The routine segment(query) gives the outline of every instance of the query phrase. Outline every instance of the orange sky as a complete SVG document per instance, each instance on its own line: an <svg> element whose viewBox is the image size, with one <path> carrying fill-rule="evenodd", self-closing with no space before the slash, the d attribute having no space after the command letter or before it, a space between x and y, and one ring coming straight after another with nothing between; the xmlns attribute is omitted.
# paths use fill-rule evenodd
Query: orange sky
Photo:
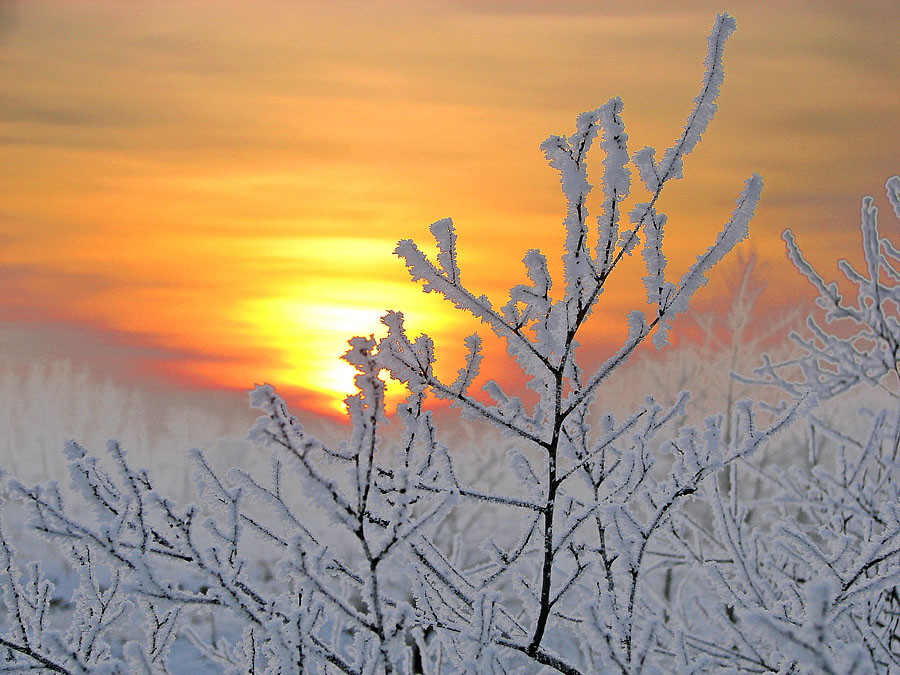
<svg viewBox="0 0 900 675"><path fill-rule="evenodd" d="M550 133L571 133L576 114L621 95L632 152L649 143L661 151L675 140L698 87L707 39L719 2L574 2L526 0L412 1L129 0L0 2L0 331L5 358L62 356L115 369L131 378L160 377L180 386L243 389L264 380L295 392L295 402L330 411L349 389L351 370L337 360L350 336L377 332L384 309L403 309L413 330L427 329L443 347L445 370L455 372L460 339L473 326L407 281L403 265L390 254L397 240L408 236L429 245L428 224L451 215L458 227L461 265L471 287L500 300L505 289L522 280L521 259L530 246L559 254L563 205L555 172L547 167L537 147ZM803 287L785 261L779 233L790 226L811 259L830 271L841 254L857 259L859 198L869 192L881 200L884 178L900 171L900 2L728 2L739 25L725 52L726 78L717 119L660 207L669 214L669 267L676 276L707 246L730 213L745 176L757 170L766 180L762 202L745 248L771 260L771 305L789 303ZM595 338L619 334L625 309L643 294L637 269L609 295L596 319Z"/></svg>

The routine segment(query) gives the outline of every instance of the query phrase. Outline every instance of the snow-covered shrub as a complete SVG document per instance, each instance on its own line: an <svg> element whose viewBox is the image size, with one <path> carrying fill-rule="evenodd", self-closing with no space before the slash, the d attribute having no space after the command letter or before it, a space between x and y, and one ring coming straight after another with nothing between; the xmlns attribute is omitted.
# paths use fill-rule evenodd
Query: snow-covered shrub
<svg viewBox="0 0 900 675"><path fill-rule="evenodd" d="M816 289L823 318L809 317L807 335L791 334L803 353L797 358L775 363L769 358L744 382L773 385L795 396L814 394L823 404L821 410L809 416L806 447L789 472L763 471L749 465L740 469L748 477L763 477L778 523L764 532L748 532L736 494L733 506L718 500L718 542L743 562L739 574L716 571L725 593L731 595L739 614L753 621L751 633L741 638L753 643L758 654L775 653L794 660L806 673L900 672L900 465L897 460L900 443L900 251L879 233L873 198L863 198L861 224L865 271L859 271L845 259L837 263L856 296L841 292L837 283L827 283L803 256L789 229L783 234L790 260ZM886 182L886 196L900 219L900 177L894 176ZM859 396L859 388L867 385L877 395ZM734 484L748 481L735 475Z"/></svg>
<svg viewBox="0 0 900 675"><path fill-rule="evenodd" d="M94 513L85 513L55 484L27 487L10 480L7 490L29 510L32 529L59 542L82 574L66 611L54 610L55 595L38 565L26 565L0 530L0 582L7 619L2 626L0 660L6 670L44 669L59 672L151 672L179 670L177 645L190 643L220 672L467 673L556 671L566 673L760 672L811 657L803 649L829 630L832 607L847 594L831 580L806 584L800 597L786 596L777 586L758 588L759 538L745 532L747 523L722 494L718 476L735 468L806 409L805 394L763 422L748 402L734 403L733 415L706 418L701 428L679 427L689 395L664 408L650 396L625 416L590 410L600 389L646 338L663 348L671 320L683 312L710 270L745 237L763 184L756 174L748 179L722 232L679 279L668 276L663 244L667 219L656 207L665 185L682 177L684 158L695 148L714 113L722 77L722 51L736 23L723 13L713 25L700 93L678 140L660 156L648 146L630 155L619 98L578 117L573 135L551 137L541 146L550 165L559 172L566 203L562 291L554 291L545 256L531 249L524 259L529 282L513 286L502 308L462 285L454 226L448 218L431 225L439 252L435 263L408 239L396 247L414 279L480 319L506 346L538 397L534 406L493 380L474 393L483 354L479 335L466 338L468 356L453 383L436 376L434 344L428 336L409 337L399 311L385 315L386 338L352 338L345 359L356 368L358 393L346 399L353 433L339 446L327 445L305 431L270 385L256 387L251 403L264 411L249 436L272 450L269 476L260 477L239 468L218 472L198 450L191 453L199 505L176 505L146 471L133 468L119 442L109 442L112 471L77 442L66 446L74 488ZM630 312L625 342L596 370L584 373L576 362L577 343L613 272L641 245L649 310ZM476 459L475 453L445 445L426 404L430 397L450 401L468 417L502 431L509 445L502 472L511 478L488 487L464 479L458 465ZM400 444L384 442L384 369L411 392L396 414L404 432ZM586 155L598 138L603 157L601 215L589 222ZM633 163L651 199L626 208ZM479 514L477 543L459 529L466 508ZM787 556L792 529L788 523L780 540ZM710 595L708 578L721 582L722 593ZM845 653L818 655L828 667ZM773 640L778 630L800 638ZM881 518L897 522L889 508Z"/></svg>

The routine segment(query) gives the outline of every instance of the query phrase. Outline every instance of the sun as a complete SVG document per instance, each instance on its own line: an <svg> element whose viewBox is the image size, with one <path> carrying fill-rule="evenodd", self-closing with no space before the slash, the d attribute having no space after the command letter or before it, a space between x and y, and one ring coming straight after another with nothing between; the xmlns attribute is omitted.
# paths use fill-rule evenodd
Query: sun
<svg viewBox="0 0 900 675"><path fill-rule="evenodd" d="M257 336L258 344L278 355L278 362L269 373L273 384L307 390L316 394L315 398L327 402L323 410L321 404L313 404L321 413L345 413L344 399L356 390L353 379L357 371L340 357L349 349L347 341L354 336L383 336L387 331L379 320L390 309L401 309L413 318L409 326L411 333L426 332L434 336L445 334L454 320L433 297L426 296L417 285L381 279L371 279L360 285L359 279L330 278L300 281L281 289L281 294L247 300L235 310L236 317ZM389 404L399 402L405 395L404 386L388 380L386 399Z"/></svg>
<svg viewBox="0 0 900 675"><path fill-rule="evenodd" d="M357 335L370 335L380 332L380 317L385 310L376 307L346 302L342 304L326 304L305 299L274 298L263 303L268 307L260 310L263 316L269 315L272 321L279 322L288 329L283 349L285 367L279 374L285 384L315 391L329 400L332 411L344 413L344 398L355 391L353 378L357 371L340 357L348 350L348 339ZM298 341L290 344L291 335L304 335L302 347Z"/></svg>

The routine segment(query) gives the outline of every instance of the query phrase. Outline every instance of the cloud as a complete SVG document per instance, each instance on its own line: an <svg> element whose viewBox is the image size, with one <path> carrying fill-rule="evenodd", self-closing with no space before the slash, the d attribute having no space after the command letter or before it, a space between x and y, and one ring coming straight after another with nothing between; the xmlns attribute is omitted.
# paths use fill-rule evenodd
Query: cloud
<svg viewBox="0 0 900 675"><path fill-rule="evenodd" d="M15 0L0 0L0 45L4 44L8 38L15 30L18 24L18 2Z"/></svg>
<svg viewBox="0 0 900 675"><path fill-rule="evenodd" d="M37 361L49 362L61 360L69 360L80 365L89 367L97 373L119 379L134 379L137 374L155 379L157 384L161 383L160 373L147 367L147 363L181 363L198 360L206 362L224 362L227 358L190 350L160 347L151 341L129 332L114 331L85 322L60 321L48 316L30 316L26 321L0 317L0 335L4 344L3 357L6 366ZM170 379L166 382L170 387L178 382Z"/></svg>
<svg viewBox="0 0 900 675"><path fill-rule="evenodd" d="M102 120L90 111L80 107L65 107L46 105L4 93L0 93L0 121L10 123L20 122L67 126L78 126L104 124Z"/></svg>
<svg viewBox="0 0 900 675"><path fill-rule="evenodd" d="M100 293L116 286L119 282L99 274L69 272L38 264L5 264L0 265L0 283L4 291L0 299L0 315L14 314L21 309L29 308L39 313L46 312L57 313L68 304L85 296Z"/></svg>

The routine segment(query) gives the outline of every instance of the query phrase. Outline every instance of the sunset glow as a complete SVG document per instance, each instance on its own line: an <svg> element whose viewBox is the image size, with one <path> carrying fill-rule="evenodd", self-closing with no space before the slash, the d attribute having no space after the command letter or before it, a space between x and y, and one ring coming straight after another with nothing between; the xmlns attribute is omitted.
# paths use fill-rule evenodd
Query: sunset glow
<svg viewBox="0 0 900 675"><path fill-rule="evenodd" d="M248 334L255 336L260 347L283 353L283 365L274 374L275 381L316 392L339 411L343 412L342 398L354 390L353 377L356 372L349 364L337 358L346 351L348 337L356 335L384 334L380 319L388 309L402 308L413 318L409 326L412 331L419 325L427 326L430 334L438 339L452 337L448 330L454 317L433 304L415 285L391 280L355 276L352 271L374 255L390 262L393 245L377 240L356 239L325 240L294 242L299 247L293 252L289 245L283 253L286 257L303 260L309 257L338 258L334 269L271 289L266 295L240 303L234 310L234 318L246 326ZM396 403L402 395L402 387L391 381L387 401Z"/></svg>
<svg viewBox="0 0 900 675"><path fill-rule="evenodd" d="M413 332L426 331L444 348L443 368L455 373L462 337L476 327L409 281L401 261L391 254L398 239L411 237L429 248L428 224L451 215L459 230L460 264L471 287L501 302L505 289L523 280L521 259L532 246L558 256L563 205L556 176L537 150L545 136L571 132L576 115L620 94L632 152L647 144L662 150L677 137L698 85L709 31L718 2L658 3L499 1L298 2L214 0L176 2L41 0L0 4L0 61L4 84L0 100L0 245L3 288L0 320L45 333L60 325L90 331L96 349L72 349L69 358L91 364L99 352L122 350L123 372L149 374L186 387L244 389L264 380L296 392L295 401L326 414L342 410L341 399L352 391L353 370L339 359L352 335L382 334L379 318L387 309L403 310ZM892 2L806 4L741 0L727 7L739 23L725 56L726 78L717 119L662 208L669 214L672 273L685 269L726 220L745 177L757 170L767 184L748 245L771 263L771 305L791 303L802 284L784 259L779 233L788 225L822 265L857 248L858 200L900 169L899 5ZM621 329L621 317L643 294L636 266L632 283L609 289L596 323L597 348Z"/></svg>

